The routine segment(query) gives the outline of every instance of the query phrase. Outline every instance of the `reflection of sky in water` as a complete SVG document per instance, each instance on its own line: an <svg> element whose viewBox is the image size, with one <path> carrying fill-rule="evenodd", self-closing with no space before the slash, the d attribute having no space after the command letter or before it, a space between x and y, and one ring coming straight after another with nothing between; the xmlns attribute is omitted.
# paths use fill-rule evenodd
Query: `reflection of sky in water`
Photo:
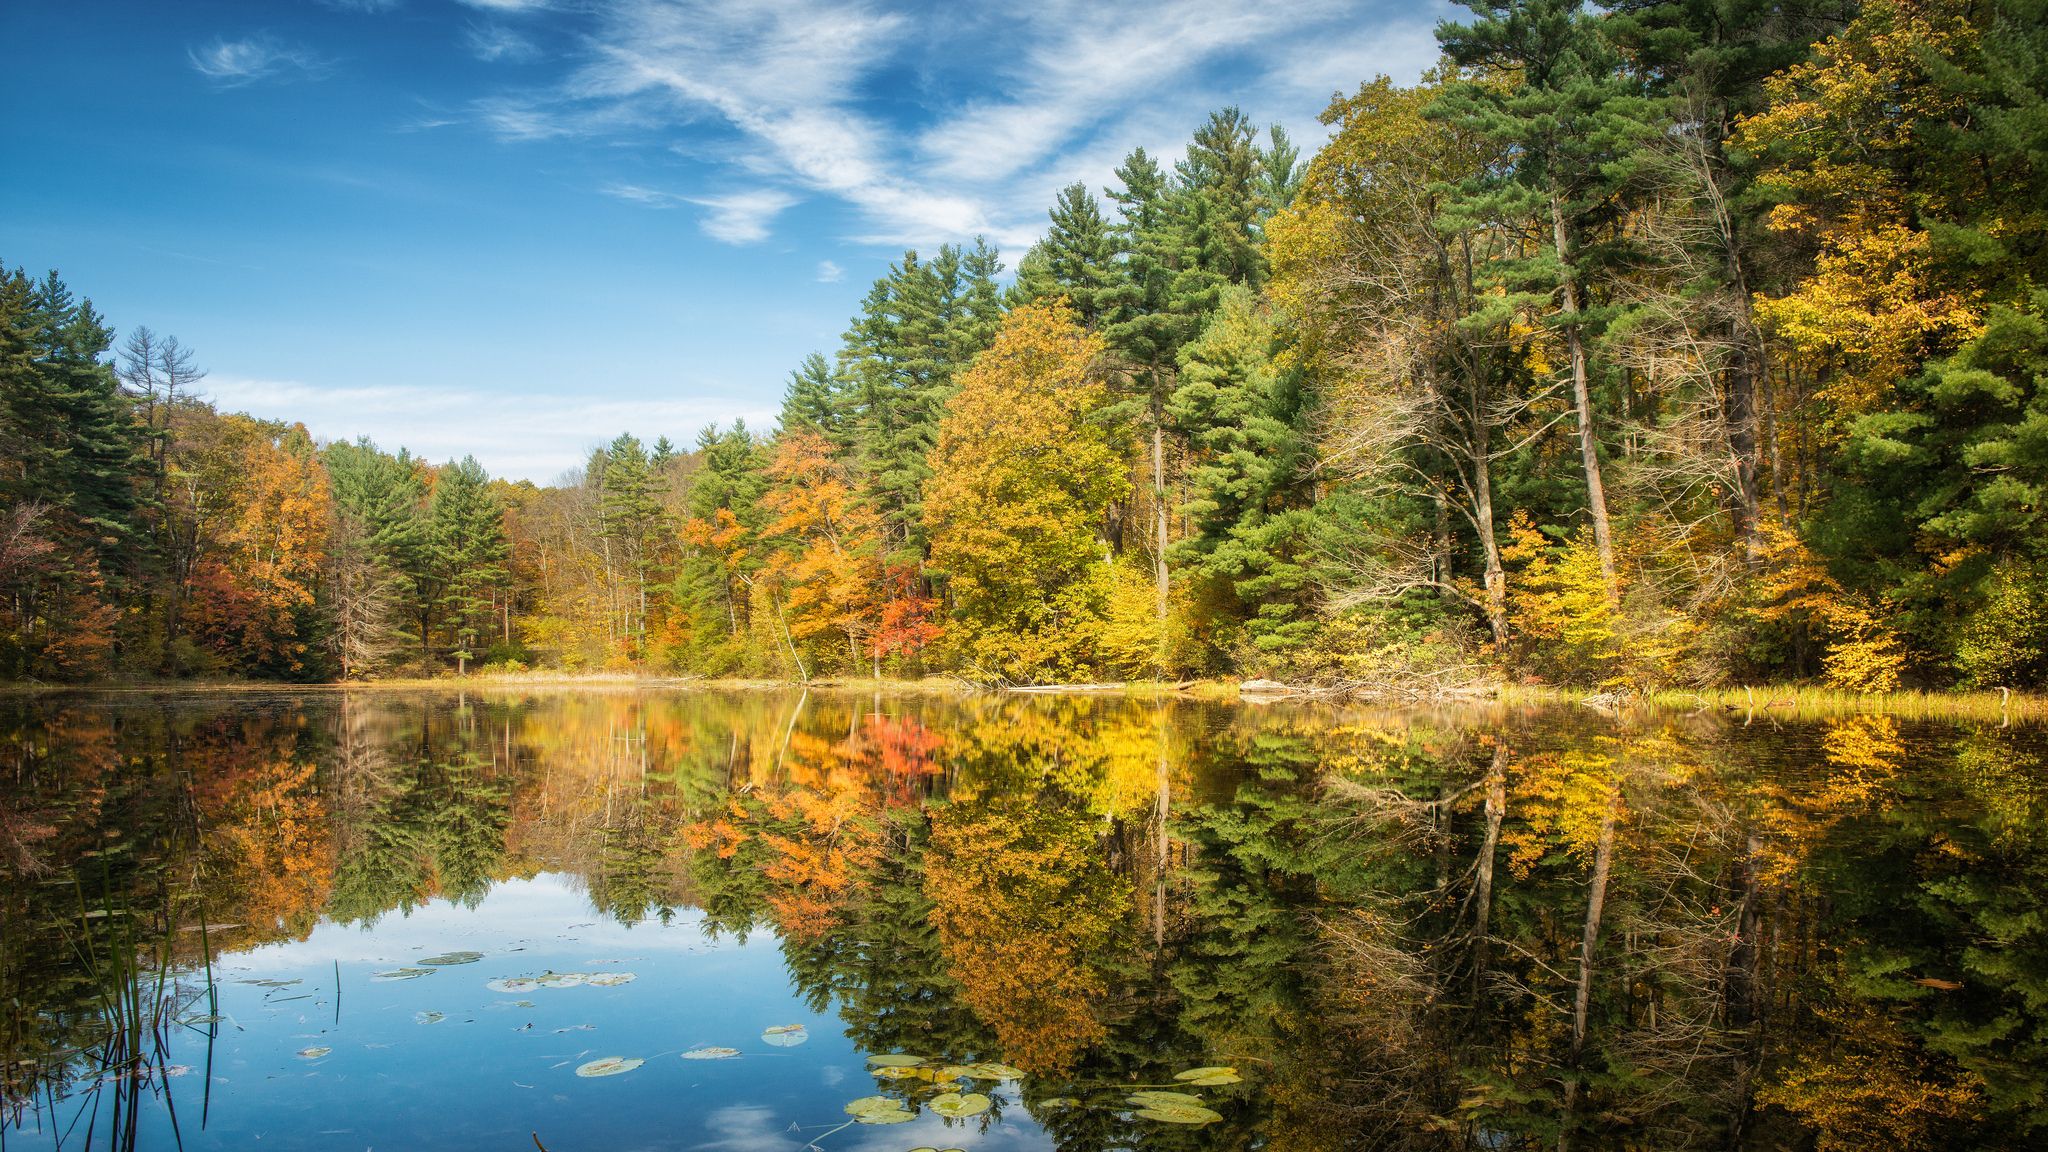
<svg viewBox="0 0 2048 1152"><path fill-rule="evenodd" d="M306 939L224 956L219 963L221 1031L212 1055L213 1088L206 1128L199 1130L201 1074L207 1058L203 1036L186 1030L171 1055L194 1072L172 1081L185 1148L369 1150L533 1147L533 1132L554 1152L651 1149L797 1150L844 1121L847 1100L880 1091L836 1019L806 1009L786 972L772 931L756 932L746 944L705 938L695 912L629 926L598 918L570 878L548 874L497 885L474 910L436 900L406 916L390 913L368 928L323 922ZM1017 1102L1014 1084L997 1093L1004 1119L981 1133L982 1118L953 1123L928 1113L900 1126L848 1128L823 1141L823 1149L901 1150L919 1146L1041 1150L1050 1143ZM638 979L624 986L548 988L508 995L486 989L489 979L547 972L634 972ZM486 958L410 980L375 981L371 975L456 949L483 952ZM642 1057L643 1067L609 1078L577 1078L576 1066L604 1056ZM764 1027L806 1024L811 1039L797 1048L777 1048L761 1040ZM705 1044L738 1048L744 1055L724 1061L683 1061L679 1053ZM173 1147L167 1118L158 1112L141 1147ZM342 989L338 1023L332 987L338 962ZM299 984L269 988L242 981L295 979ZM312 1046L332 1049L314 1061L295 1055ZM423 1011L444 1014L437 1023L417 1022Z"/></svg>

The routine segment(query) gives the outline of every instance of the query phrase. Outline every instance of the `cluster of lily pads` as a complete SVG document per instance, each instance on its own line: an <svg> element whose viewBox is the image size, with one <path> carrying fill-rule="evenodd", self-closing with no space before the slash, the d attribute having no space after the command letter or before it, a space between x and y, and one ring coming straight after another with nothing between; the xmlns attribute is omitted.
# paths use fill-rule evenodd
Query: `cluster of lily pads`
<svg viewBox="0 0 2048 1152"><path fill-rule="evenodd" d="M476 963L483 959L483 953L474 951L456 951L423 958L413 965L373 973L371 979L383 982L414 979L431 974L436 968Z"/></svg>
<svg viewBox="0 0 2048 1152"><path fill-rule="evenodd" d="M992 1061L969 1064L943 1063L908 1054L886 1054L869 1057L870 1071L880 1079L902 1083L914 1091L935 1091L939 1094L921 1102L923 1108L949 1119L968 1118L985 1112L993 1105L990 1097L978 1091L963 1091L969 1081L1013 1081L1023 1079L1025 1071ZM1242 1079L1234 1067L1205 1065L1175 1074L1172 1085L1141 1086L1124 1098L1124 1106L1139 1118L1164 1124L1203 1125L1223 1119L1202 1097L1185 1089L1236 1084ZM879 1094L851 1101L844 1109L855 1124L880 1125L903 1123L915 1118L919 1104ZM1080 1107L1079 1099L1060 1097L1042 1101L1042 1108ZM912 1152L944 1152L936 1149L919 1149Z"/></svg>
<svg viewBox="0 0 2048 1152"><path fill-rule="evenodd" d="M645 1064L644 1058L605 1057L582 1064L576 1070L576 1076L588 1078L609 1076L631 1071ZM765 1043L779 1047L792 1047L806 1042L809 1038L807 1028L800 1024L771 1026L763 1031L762 1039ZM730 1059L739 1057L742 1053L738 1049L720 1046L700 1046L681 1053L679 1058L693 1061Z"/></svg>
<svg viewBox="0 0 2048 1152"><path fill-rule="evenodd" d="M1130 1094L1126 1099L1137 1117L1161 1123L1192 1125L1202 1125L1222 1120L1221 1114L1210 1108L1204 1098L1188 1092L1162 1088L1145 1088ZM1173 1079L1177 1084L1187 1087L1222 1086L1242 1082L1235 1068L1224 1066L1205 1066L1176 1073Z"/></svg>
<svg viewBox="0 0 2048 1152"><path fill-rule="evenodd" d="M616 987L633 982L637 977L635 973L625 971L592 973L546 971L537 976L501 977L488 981L485 986L491 991L507 994L518 994L543 989L555 989L586 986L591 987Z"/></svg>
<svg viewBox="0 0 2048 1152"><path fill-rule="evenodd" d="M809 1038L807 1027L801 1024L775 1025L764 1029L760 1039L766 1044L776 1047L794 1047L807 1042ZM683 1052L680 1058L693 1061L730 1059L739 1057L741 1053L739 1049L723 1046L699 1046Z"/></svg>
<svg viewBox="0 0 2048 1152"><path fill-rule="evenodd" d="M971 1089L971 1081L997 1082L1020 1079L1026 1074L1020 1069L990 1061L967 1064L937 1062L909 1054L879 1054L868 1058L869 1069L878 1079L900 1083L913 1091L935 1093L921 1102L923 1108L948 1119L965 1119L984 1114L994 1105L990 1095ZM885 1125L909 1121L918 1114L918 1106L900 1098L876 1095L853 1100L844 1109L856 1124Z"/></svg>

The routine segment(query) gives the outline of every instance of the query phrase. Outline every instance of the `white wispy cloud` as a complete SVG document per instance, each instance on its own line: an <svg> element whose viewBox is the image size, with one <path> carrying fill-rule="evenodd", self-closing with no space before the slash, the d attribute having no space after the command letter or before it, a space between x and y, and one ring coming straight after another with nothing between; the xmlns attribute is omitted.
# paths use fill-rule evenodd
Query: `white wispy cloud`
<svg viewBox="0 0 2048 1152"><path fill-rule="evenodd" d="M1094 0L1045 0L1028 8L900 12L876 0L607 0L596 7L583 42L584 61L551 91L479 103L480 118L507 140L601 135L626 127L692 140L688 153L727 175L736 170L766 184L836 199L855 209L854 242L923 245L984 235L1013 254L1042 233L1046 205L1060 186L1078 179L1100 188L1128 148L1142 144L1169 162L1209 110L1235 102L1261 123L1283 120L1311 151L1319 138L1316 117L1334 91L1349 90L1381 71L1409 81L1436 58L1432 23L1453 10L1446 0L1374 7L1351 0L1300 0L1253 10L1237 0L1156 0L1142 9ZM966 99L951 96L955 82L973 89ZM725 224L715 212L706 231Z"/></svg>
<svg viewBox="0 0 2048 1152"><path fill-rule="evenodd" d="M538 58L540 51L538 45L527 36L502 24L477 24L465 29L464 40L473 55L487 62L525 62Z"/></svg>
<svg viewBox="0 0 2048 1152"><path fill-rule="evenodd" d="M763 189L721 196L689 198L689 202L709 210L700 222L701 231L714 239L733 245L756 243L768 237L770 225L775 217L797 202L796 197L778 190Z"/></svg>
<svg viewBox="0 0 2048 1152"><path fill-rule="evenodd" d="M863 83L912 32L907 18L852 0L719 0L687 5L671 0L624 0L609 9L593 36L593 59L572 78L567 94L578 102L665 102L683 117L713 115L754 143L742 164L755 174L772 176L849 201L890 227L961 237L993 228L972 199L924 187L901 175L892 160L891 129L851 107Z"/></svg>
<svg viewBox="0 0 2048 1152"><path fill-rule="evenodd" d="M208 45L187 50L192 68L223 87L240 86L268 78L296 74L315 76L323 75L329 65L306 48L285 44L265 34L237 39L219 38Z"/></svg>
<svg viewBox="0 0 2048 1152"><path fill-rule="evenodd" d="M1216 54L1255 45L1278 32L1324 19L1348 6L1328 0L1293 0L1285 6L1254 7L1228 0L1175 0L1150 6L1142 21L1108 5L1055 0L1032 7L1022 53L1014 58L996 97L977 101L922 135L917 150L941 174L962 180L1000 180L1034 166L1092 132L1100 122L1148 94L1183 89L1188 78L1199 76Z"/></svg>
<svg viewBox="0 0 2048 1152"><path fill-rule="evenodd" d="M706 395L594 400L575 394L523 395L513 404L506 397L473 390L391 386L317 386L300 382L212 376L206 380L206 396L223 410L304 423L315 438L338 441L367 436L389 451L402 446L433 462L475 455L494 475L545 483L586 462L588 449L629 428L650 441L662 433L681 444L707 425L742 419L759 428L773 423L774 409Z"/></svg>
<svg viewBox="0 0 2048 1152"><path fill-rule="evenodd" d="M470 8L499 12L526 12L537 11L553 7L552 0L457 0Z"/></svg>
<svg viewBox="0 0 2048 1152"><path fill-rule="evenodd" d="M616 183L605 186L602 190L605 194L616 198L643 205L662 208L671 207L685 199L676 194L629 183Z"/></svg>
<svg viewBox="0 0 2048 1152"><path fill-rule="evenodd" d="M817 264L816 281L822 283L837 283L843 280L845 273L844 269L838 264L830 260L822 260Z"/></svg>
<svg viewBox="0 0 2048 1152"><path fill-rule="evenodd" d="M797 202L797 197L778 189L759 189L717 196L690 196L630 183L612 183L601 190L607 195L633 203L656 208L667 208L682 204L690 204L708 210L700 221L700 229L715 240L734 245L757 243L768 238L774 218Z"/></svg>

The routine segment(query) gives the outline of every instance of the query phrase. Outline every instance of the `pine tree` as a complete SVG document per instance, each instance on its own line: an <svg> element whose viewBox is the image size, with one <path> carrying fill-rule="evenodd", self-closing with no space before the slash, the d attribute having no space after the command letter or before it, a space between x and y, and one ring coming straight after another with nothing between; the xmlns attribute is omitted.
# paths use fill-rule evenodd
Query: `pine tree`
<svg viewBox="0 0 2048 1152"><path fill-rule="evenodd" d="M1291 206L1306 177L1307 162L1302 159L1298 148L1281 125L1269 125L1269 143L1260 153L1259 189L1263 201L1259 215L1261 221Z"/></svg>
<svg viewBox="0 0 2048 1152"><path fill-rule="evenodd" d="M1196 461L1191 477L1192 498L1182 511L1193 520L1194 535L1175 546L1176 558L1200 578L1221 586L1222 594L1200 599L1244 622L1252 644L1271 650L1304 640L1313 626L1314 575L1308 471L1314 460L1304 424L1309 409L1301 372L1280 366L1281 339L1269 309L1247 287L1232 286L1203 334L1182 350L1180 379L1168 411L1178 425L1189 428Z"/></svg>
<svg viewBox="0 0 2048 1152"><path fill-rule="evenodd" d="M1610 315L1595 300L1594 285L1618 257L1614 224L1625 208L1620 195L1654 121L1651 107L1622 68L1616 52L1578 0L1471 0L1478 19L1469 24L1442 24L1437 35L1450 59L1477 74L1444 86L1434 110L1437 115L1458 118L1515 155L1515 162L1466 181L1447 215L1454 220L1489 219L1545 237L1537 256L1498 265L1506 292L1500 307L1539 309L1565 344L1589 513L1602 572L1612 598L1620 594L1601 458L1589 347ZM1515 76L1515 84L1488 82L1500 76Z"/></svg>
<svg viewBox="0 0 2048 1152"><path fill-rule="evenodd" d="M1153 522L1149 533L1153 567L1156 617L1164 622L1170 598L1168 559L1168 501L1166 487L1165 405L1173 385L1173 371L1179 347L1192 335L1190 320L1182 311L1186 301L1175 293L1182 283L1178 273L1184 265L1181 224L1174 205L1175 190L1163 170L1139 147L1115 170L1122 187L1109 193L1119 208L1120 219L1116 231L1120 276L1105 297L1104 337L1129 371L1130 409L1120 413L1141 426L1149 440Z"/></svg>
<svg viewBox="0 0 2048 1152"><path fill-rule="evenodd" d="M958 375L988 343L1001 314L1001 293L995 279L1001 264L994 249L979 241L964 253L948 244L928 263L911 251L873 286L846 338L840 361L854 397L851 441L888 527L892 560L921 561L925 549L920 506L939 421Z"/></svg>
<svg viewBox="0 0 2048 1152"><path fill-rule="evenodd" d="M1682 269L1682 291L1700 317L1701 335L1722 342L1717 398L1734 477L1727 494L1735 531L1752 563L1761 555L1760 514L1763 498L1764 414L1762 410L1766 349L1752 306L1755 290L1765 286L1767 238L1753 192L1754 158L1731 151L1727 144L1739 120L1764 108L1764 79L1803 59L1815 37L1847 17L1850 4L1835 0L1625 0L1613 7L1605 25L1609 36L1627 52L1649 93L1665 102L1673 130L1646 143L1656 184L1675 193L1674 200L1697 202L1700 227L1690 230L1699 255Z"/></svg>
<svg viewBox="0 0 2048 1152"><path fill-rule="evenodd" d="M1271 201L1266 188L1272 178L1256 142L1257 130L1235 106L1216 111L1196 132L1176 170L1180 191L1181 243L1186 253L1178 295L1192 303L1192 309L1205 315L1215 307L1216 295L1224 284L1261 285L1265 275L1265 261L1258 248L1258 221L1268 212Z"/></svg>
<svg viewBox="0 0 2048 1152"><path fill-rule="evenodd" d="M395 456L381 451L374 443L364 439L330 445L322 455L331 481L336 513L358 523L367 549L387 585L382 594L405 621L422 656L429 654L433 631L440 612L444 573L435 556L433 527L426 506L426 486L419 463L402 448Z"/></svg>
<svg viewBox="0 0 2048 1152"><path fill-rule="evenodd" d="M0 499L12 504L32 500L50 507L57 529L70 535L111 580L132 579L147 543L139 517L138 481L147 469L143 436L111 365L104 359L112 346L112 333L88 300L79 300L54 271L34 282L19 269L2 273L6 314L0 321L0 363L8 373L0 394L0 446L6 447L8 464L0 464Z"/></svg>
<svg viewBox="0 0 2048 1152"><path fill-rule="evenodd" d="M766 518L761 506L769 460L764 446L740 421L724 431L714 425L701 431L696 442L700 466L693 475L684 502L687 517L681 533L689 545L678 566L674 596L688 623L682 662L693 671L717 674L738 670L743 654L743 640L751 626L748 590L765 559L753 545Z"/></svg>
<svg viewBox="0 0 2048 1152"><path fill-rule="evenodd" d="M1055 296L1064 297L1083 326L1094 330L1103 322L1116 276L1116 243L1099 204L1081 182L1063 188L1049 214L1051 227L1020 266L1018 295L1022 301L1043 301Z"/></svg>
<svg viewBox="0 0 2048 1152"><path fill-rule="evenodd" d="M142 514L148 464L143 433L106 357L113 335L88 301L78 300L54 271L40 281L0 266L0 523L6 526L14 559L0 593L0 674L75 677L100 671L114 652L119 603L143 589L150 536Z"/></svg>
<svg viewBox="0 0 2048 1152"><path fill-rule="evenodd" d="M619 619L616 638L628 644L637 657L644 642L648 608L649 579L655 555L670 530L662 500L663 482L638 439L623 433L598 454L597 478L600 484L599 537Z"/></svg>
<svg viewBox="0 0 2048 1152"><path fill-rule="evenodd" d="M834 373L823 355L813 352L792 372L786 385L778 426L785 431L809 430L823 437L836 448L843 451L849 446L844 382Z"/></svg>
<svg viewBox="0 0 2048 1152"><path fill-rule="evenodd" d="M501 505L488 488L489 476L472 456L438 470L430 507L434 557L441 576L441 601L459 672L463 672L491 635L497 596L508 579L509 546Z"/></svg>

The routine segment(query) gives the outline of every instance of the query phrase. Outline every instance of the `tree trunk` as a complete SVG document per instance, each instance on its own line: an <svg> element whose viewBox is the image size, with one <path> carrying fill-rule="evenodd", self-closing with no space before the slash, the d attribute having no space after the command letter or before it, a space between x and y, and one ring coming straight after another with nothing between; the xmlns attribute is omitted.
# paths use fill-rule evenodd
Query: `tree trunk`
<svg viewBox="0 0 2048 1152"><path fill-rule="evenodd" d="M1498 844L1506 807L1505 770L1508 754L1505 746L1497 744L1494 749L1486 783L1484 816L1485 831L1478 861L1474 895L1475 913L1474 981L1484 974L1489 949L1490 917Z"/></svg>
<svg viewBox="0 0 2048 1152"><path fill-rule="evenodd" d="M1473 464L1472 498L1475 528L1484 559L1484 585L1487 619L1496 647L1504 650L1509 640L1505 598L1505 576L1496 534L1492 501L1490 466L1490 428L1485 415L1485 388L1475 375L1471 388Z"/></svg>
<svg viewBox="0 0 2048 1152"><path fill-rule="evenodd" d="M1600 826L1584 924L1572 1023L1572 1033L1565 1087L1565 1114L1560 1132L1559 1145L1561 1152L1569 1149L1580 1087L1579 1067L1586 1038L1595 965L1595 957L1610 872L1618 796L1609 800Z"/></svg>
<svg viewBox="0 0 2048 1152"><path fill-rule="evenodd" d="M1155 779L1154 834L1156 842L1154 886L1152 906L1152 923L1155 948L1163 948L1168 864L1169 859L1168 820L1170 811L1171 783L1166 718L1162 711Z"/></svg>
<svg viewBox="0 0 2048 1152"><path fill-rule="evenodd" d="M1163 628L1169 609L1169 573L1167 561L1168 523L1164 469L1163 418L1156 384L1153 398L1151 459L1155 546L1156 618Z"/></svg>
<svg viewBox="0 0 2048 1152"><path fill-rule="evenodd" d="M1594 538L1609 601L1617 601L1619 589L1611 536L1607 503L1599 458L1580 314L1579 290L1571 263L1572 254L1559 197L1554 192L1550 201L1555 251L1560 267L1561 305L1572 373L1573 398Z"/></svg>
<svg viewBox="0 0 2048 1152"><path fill-rule="evenodd" d="M1712 208L1734 312L1728 323L1728 337L1734 355L1727 369L1721 403L1725 434L1736 471L1730 509L1737 538L1743 543L1747 560L1753 564L1761 559L1762 547L1758 527L1761 498L1759 445L1764 439L1757 393L1766 368L1765 346L1754 321L1751 295L1743 265L1740 239L1720 179L1726 163L1717 141L1727 136L1725 116L1722 131L1696 151L1699 181Z"/></svg>

